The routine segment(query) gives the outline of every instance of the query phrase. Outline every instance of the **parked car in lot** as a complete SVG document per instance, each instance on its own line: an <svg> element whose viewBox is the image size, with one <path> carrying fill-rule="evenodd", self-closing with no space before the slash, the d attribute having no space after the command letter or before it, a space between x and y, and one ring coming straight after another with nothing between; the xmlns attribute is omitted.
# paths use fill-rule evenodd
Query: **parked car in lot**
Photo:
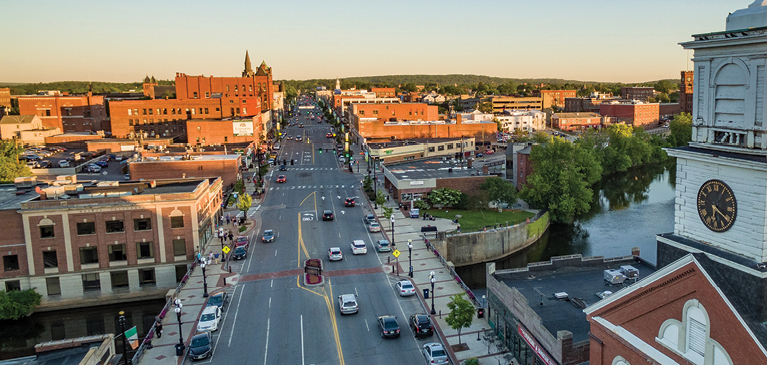
<svg viewBox="0 0 767 365"><path fill-rule="evenodd" d="M375 222L371 222L368 226L368 231L372 233L379 232L381 231L381 227L380 227L379 223Z"/></svg>
<svg viewBox="0 0 767 365"><path fill-rule="evenodd" d="M51 162L46 160L43 160L39 162L38 165L40 168L50 168L51 166Z"/></svg>
<svg viewBox="0 0 767 365"><path fill-rule="evenodd" d="M238 236L236 239L235 243L235 247L244 247L247 249L249 245L249 240L247 236Z"/></svg>
<svg viewBox="0 0 767 365"><path fill-rule="evenodd" d="M90 165L86 165L86 166L84 169L85 172L94 173L98 173L101 171L101 167L97 165L93 164L88 164Z"/></svg>
<svg viewBox="0 0 767 365"><path fill-rule="evenodd" d="M385 315L378 317L378 326L381 332L381 337L386 338L395 338L400 336L400 329L395 316Z"/></svg>
<svg viewBox="0 0 767 365"><path fill-rule="evenodd" d="M495 153L495 151L491 149L489 149L485 151L486 156L487 155L491 155Z"/></svg>
<svg viewBox="0 0 767 365"><path fill-rule="evenodd" d="M206 332L193 336L190 344L189 351L189 355L192 360L198 360L206 358L211 355L212 351L211 342L211 336L210 332Z"/></svg>
<svg viewBox="0 0 767 365"><path fill-rule="evenodd" d="M243 246L239 246L241 247L236 247L232 253L232 259L237 260L239 260L247 258L247 249Z"/></svg>
<svg viewBox="0 0 767 365"><path fill-rule="evenodd" d="M347 198L345 201L345 207L354 207L356 203L354 198Z"/></svg>
<svg viewBox="0 0 767 365"><path fill-rule="evenodd" d="M96 161L95 164L101 167L108 167L108 162L105 160L98 160L100 161Z"/></svg>
<svg viewBox="0 0 767 365"><path fill-rule="evenodd" d="M273 230L269 229L270 230L265 230L262 236L262 242L264 243L273 242L275 238L275 234Z"/></svg>
<svg viewBox="0 0 767 365"><path fill-rule="evenodd" d="M330 261L339 261L343 259L342 250L338 247L332 247L328 249L329 262Z"/></svg>
<svg viewBox="0 0 767 365"><path fill-rule="evenodd" d="M219 307L222 311L225 310L225 306L229 303L229 297L228 292L222 291L217 293L210 295L206 306L215 306Z"/></svg>
<svg viewBox="0 0 767 365"><path fill-rule="evenodd" d="M351 244L351 248L352 252L354 255L359 254L365 254L367 253L367 249L366 244L363 240L353 240Z"/></svg>
<svg viewBox="0 0 767 365"><path fill-rule="evenodd" d="M400 280L396 285L396 289L399 295L402 296L411 296L416 294L416 292L415 288L409 280Z"/></svg>
<svg viewBox="0 0 767 365"><path fill-rule="evenodd" d="M209 306L203 310L197 325L197 332L203 332L210 331L212 332L218 330L218 326L221 319L221 309L216 306Z"/></svg>
<svg viewBox="0 0 767 365"><path fill-rule="evenodd" d="M433 325L428 314L422 313L420 314L414 314L409 317L409 325L413 332L416 337L423 337L432 336L434 333L433 329Z"/></svg>
<svg viewBox="0 0 767 365"><path fill-rule="evenodd" d="M359 309L358 303L357 303L355 294L344 294L338 296L338 301L339 309L341 314L353 314L358 313Z"/></svg>
<svg viewBox="0 0 767 365"><path fill-rule="evenodd" d="M325 210L323 213L323 221L329 220L330 221L334 220L334 216L331 210Z"/></svg>
<svg viewBox="0 0 767 365"><path fill-rule="evenodd" d="M66 168L70 167L70 162L66 160L60 160L58 163L59 167L62 168Z"/></svg>
<svg viewBox="0 0 767 365"><path fill-rule="evenodd" d="M429 364L448 364L449 360L447 354L444 349L442 345L438 343L428 343L423 345L422 350L424 356Z"/></svg>
<svg viewBox="0 0 767 365"><path fill-rule="evenodd" d="M390 244L388 240L379 240L375 242L376 251L381 252L390 252L391 248Z"/></svg>

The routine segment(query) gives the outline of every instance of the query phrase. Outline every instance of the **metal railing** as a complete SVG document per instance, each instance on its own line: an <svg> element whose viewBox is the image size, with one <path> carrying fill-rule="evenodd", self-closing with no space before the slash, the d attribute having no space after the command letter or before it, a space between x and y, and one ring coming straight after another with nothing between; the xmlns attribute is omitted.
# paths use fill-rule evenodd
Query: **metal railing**
<svg viewBox="0 0 767 365"><path fill-rule="evenodd" d="M448 270L451 275L456 282L464 291L467 295L471 301L475 308L482 308L482 304L478 300L469 287L467 286L456 272L453 267L449 266L447 261L439 252L429 241L426 237L422 234L424 242L427 248L433 252L444 268Z"/></svg>

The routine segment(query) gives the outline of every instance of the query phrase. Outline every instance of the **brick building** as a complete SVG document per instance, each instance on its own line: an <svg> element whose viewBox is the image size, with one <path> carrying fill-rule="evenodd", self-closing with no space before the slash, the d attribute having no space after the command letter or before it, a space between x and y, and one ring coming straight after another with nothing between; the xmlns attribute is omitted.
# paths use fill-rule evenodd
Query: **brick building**
<svg viewBox="0 0 767 365"><path fill-rule="evenodd" d="M575 113L556 113L551 116L552 127L557 129L570 131L573 130L580 130L590 128L600 128L603 124L603 118L600 114L584 112L584 113L577 112Z"/></svg>
<svg viewBox="0 0 767 365"><path fill-rule="evenodd" d="M370 104L353 102L349 104L348 115L348 119L353 129L359 129L360 120L368 121L374 119L384 121L394 121L401 120L405 121L418 120L438 120L438 106L424 103L407 103L385 104Z"/></svg>
<svg viewBox="0 0 767 365"><path fill-rule="evenodd" d="M503 96L495 96L489 99L492 103L493 113L497 114L501 114L508 110L528 110L532 109L537 110L542 110L544 107L543 97L525 97Z"/></svg>
<svg viewBox="0 0 767 365"><path fill-rule="evenodd" d="M693 101L694 89L693 85L694 79L694 71L681 71L680 89L679 91L680 95L679 97L680 111L685 113L692 114L693 110Z"/></svg>
<svg viewBox="0 0 767 365"><path fill-rule="evenodd" d="M565 99L565 112L569 113L576 112L592 112L599 113L599 104L611 100L616 100L611 93L599 93L595 92L587 97L569 97Z"/></svg>
<svg viewBox="0 0 767 365"><path fill-rule="evenodd" d="M233 119L217 120L195 119L187 121L187 131L188 143L201 146L234 143L258 142L260 138L264 133L260 115L247 119Z"/></svg>
<svg viewBox="0 0 767 365"><path fill-rule="evenodd" d="M513 174L512 182L519 192L526 186L526 181L533 171L532 161L530 158L530 154L533 147L532 143L513 154Z"/></svg>
<svg viewBox="0 0 767 365"><path fill-rule="evenodd" d="M622 98L630 101L635 100L643 102L647 102L649 98L654 96L655 91L653 87L640 87L637 86L633 87L621 87L621 96Z"/></svg>
<svg viewBox="0 0 767 365"><path fill-rule="evenodd" d="M131 180L140 180L194 178L210 178L221 177L224 186L231 186L241 178L240 168L241 164L241 155L235 154L224 155L220 154L197 154L193 155L176 154L144 158L140 161L131 162L128 166Z"/></svg>
<svg viewBox="0 0 767 365"><path fill-rule="evenodd" d="M465 157L471 157L475 150L474 138L433 138L431 139L416 139L400 141L391 141L372 143L368 143L367 145L370 158L378 159L385 163L418 159L426 159L441 156L453 157L459 154L463 151ZM463 142L463 149L460 147Z"/></svg>
<svg viewBox="0 0 767 365"><path fill-rule="evenodd" d="M5 107L10 108L11 106L11 97L10 88L0 88L0 107Z"/></svg>
<svg viewBox="0 0 767 365"><path fill-rule="evenodd" d="M0 209L0 224L5 233L0 239L4 266L0 273L0 284L6 290L34 288L43 297L37 311L88 306L165 297L168 290L175 288L193 261L195 252L212 236L222 197L222 178L188 179L142 182L101 182L97 185L68 182L34 190L5 190Z"/></svg>
<svg viewBox="0 0 767 365"><path fill-rule="evenodd" d="M478 140L487 140L494 139L497 131L497 126L496 122L478 121L462 121L459 115L457 120L417 121L384 121L371 118L367 119L360 118L356 132L368 142L388 140L402 140L420 138L449 138L472 137Z"/></svg>
<svg viewBox="0 0 767 365"><path fill-rule="evenodd" d="M86 132L91 131L95 132L103 129L102 123L108 119L103 96L93 95L90 91L85 95L68 95L67 94L20 96L18 98L20 115L35 115L40 117L45 128L58 128L63 132Z"/></svg>
<svg viewBox="0 0 767 365"><path fill-rule="evenodd" d="M599 114L605 117L605 123L609 123L614 124L619 123L623 123L634 126L645 126L657 124L659 120L660 105L656 103L628 102L610 102L600 104Z"/></svg>
<svg viewBox="0 0 767 365"><path fill-rule="evenodd" d="M548 109L554 107L561 108L565 108L565 102L566 98L573 98L577 96L576 90L534 90L532 94L533 96L542 98L542 109Z"/></svg>
<svg viewBox="0 0 767 365"><path fill-rule="evenodd" d="M391 190L393 198L403 202L408 202L412 200L427 199L428 193L434 189L447 188L456 189L470 194L479 190L479 186L489 177L494 176L489 174L488 166L478 166L473 164L471 159L461 163L456 160L432 159L433 160L409 161L383 165L384 187ZM460 153L460 145L455 144L456 151ZM464 150L470 147L464 145ZM465 139L464 143L469 144Z"/></svg>
<svg viewBox="0 0 767 365"><path fill-rule="evenodd" d="M371 87L371 92L375 94L377 98L392 98L396 97L396 92L395 88L383 87L377 88L379 87Z"/></svg>

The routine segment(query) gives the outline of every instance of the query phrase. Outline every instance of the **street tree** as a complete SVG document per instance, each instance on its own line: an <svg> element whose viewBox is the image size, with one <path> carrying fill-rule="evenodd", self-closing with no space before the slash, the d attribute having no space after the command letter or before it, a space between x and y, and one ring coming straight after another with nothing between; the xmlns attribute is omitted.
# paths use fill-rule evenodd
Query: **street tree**
<svg viewBox="0 0 767 365"><path fill-rule="evenodd" d="M247 212L251 207L252 203L252 199L250 195L248 194L240 194L237 204L237 208L241 211L242 211L245 217L247 217Z"/></svg>
<svg viewBox="0 0 767 365"><path fill-rule="evenodd" d="M19 158L23 152L23 148L12 141L0 141L0 181L13 182L15 178L19 177L30 176L32 175L28 166L20 161Z"/></svg>
<svg viewBox="0 0 767 365"><path fill-rule="evenodd" d="M375 203L382 206L385 203L386 199L385 195L384 194L381 190L377 190L377 195L375 199Z"/></svg>
<svg viewBox="0 0 767 365"><path fill-rule="evenodd" d="M493 113L493 109L492 102L483 102L478 105L478 110L483 113Z"/></svg>
<svg viewBox="0 0 767 365"><path fill-rule="evenodd" d="M445 318L445 322L453 329L458 331L459 344L461 344L461 329L470 327L474 319L475 309L471 302L464 298L463 294L457 294L452 296L451 295L451 300L447 305L450 311L450 312Z"/></svg>
<svg viewBox="0 0 767 365"><path fill-rule="evenodd" d="M40 304L41 295L33 289L29 289L23 290L0 291L0 320L16 320L20 318L25 317L31 314L36 306Z"/></svg>
<svg viewBox="0 0 767 365"><path fill-rule="evenodd" d="M445 206L454 206L460 201L460 197L461 193L459 190L447 188L439 188L441 189L436 189L430 192L428 196L432 204L439 209Z"/></svg>
<svg viewBox="0 0 767 365"><path fill-rule="evenodd" d="M383 216L388 220L390 219L393 213L393 208L389 207L383 207Z"/></svg>
<svg viewBox="0 0 767 365"><path fill-rule="evenodd" d="M480 185L480 189L486 192L489 200L496 202L500 210L503 203L510 205L516 201L516 189L512 183L500 177L491 177L486 179L484 183Z"/></svg>

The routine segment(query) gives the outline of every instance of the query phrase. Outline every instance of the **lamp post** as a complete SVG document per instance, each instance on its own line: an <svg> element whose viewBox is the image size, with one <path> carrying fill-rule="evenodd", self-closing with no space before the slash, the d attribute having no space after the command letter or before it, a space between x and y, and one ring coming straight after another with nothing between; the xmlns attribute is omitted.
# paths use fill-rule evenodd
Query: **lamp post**
<svg viewBox="0 0 767 365"><path fill-rule="evenodd" d="M126 320L124 315L124 311L119 311L119 322L122 334L123 356L123 364L130 364L130 360L127 356L127 339L125 333L125 326Z"/></svg>
<svg viewBox="0 0 767 365"><path fill-rule="evenodd" d="M182 330L182 326L181 315L182 317L181 310L183 305L179 302L174 310L175 314L176 313L178 325L179 327L179 344L183 349L184 343L183 344Z"/></svg>
<svg viewBox="0 0 767 365"><path fill-rule="evenodd" d="M430 314L435 315L436 313L434 306L434 287L435 283L434 272L433 270L430 274L431 291L432 301Z"/></svg>
<svg viewBox="0 0 767 365"><path fill-rule="evenodd" d="M203 274L203 278L204 290L203 297L208 297L206 277L206 269L205 271L206 265L206 261L203 257L201 266Z"/></svg>
<svg viewBox="0 0 767 365"><path fill-rule="evenodd" d="M373 161L373 175L374 173L373 182L375 191L374 198L374 209L378 209L377 204L377 187L376 168L376 162L377 158L374 158Z"/></svg>
<svg viewBox="0 0 767 365"><path fill-rule="evenodd" d="M409 277L412 278L413 278L412 256L412 239L408 239L409 259Z"/></svg>
<svg viewBox="0 0 767 365"><path fill-rule="evenodd" d="M394 234L395 236L394 230L394 226L395 220L393 216L390 219L392 230L392 246L397 246L395 245L395 241Z"/></svg>

